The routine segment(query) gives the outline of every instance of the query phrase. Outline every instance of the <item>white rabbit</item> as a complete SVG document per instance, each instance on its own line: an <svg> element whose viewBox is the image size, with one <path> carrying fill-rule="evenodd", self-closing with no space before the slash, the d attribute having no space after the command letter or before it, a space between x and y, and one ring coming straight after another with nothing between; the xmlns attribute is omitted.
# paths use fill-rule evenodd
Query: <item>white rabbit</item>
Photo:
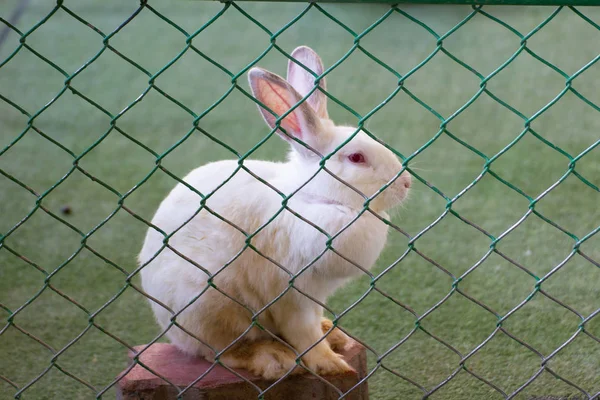
<svg viewBox="0 0 600 400"><path fill-rule="evenodd" d="M167 331L168 338L184 352L203 356L209 360L239 338L238 342L220 355L219 360L229 367L244 368L267 379L277 379L295 367L298 355L313 347L300 358L306 367L319 374L334 374L348 371L351 367L331 348L343 344L346 336L322 318L323 308L307 296L322 302L349 279L363 273L354 263L366 269L371 268L385 246L388 226L368 211L363 214L330 244L342 257L329 250L307 268L327 247L327 236L286 209L277 214L282 206L283 197L242 169L223 185L238 167L237 159L207 164L194 170L183 180L204 195L221 186L205 203L206 208L200 209L202 197L182 184L178 184L161 204L151 223L170 236L165 242L165 236L153 228L149 228L139 259L144 290L171 310L151 300L151 305L160 326L166 329L175 313L182 311L175 319L177 324ZM354 132L356 128L337 126L328 118L326 96L317 88L310 97L282 120L280 125L289 136L278 130L278 134L292 145L289 160L284 163L247 160L243 165L287 196L302 187L287 203L287 207L332 236L356 218L365 201L361 195L324 170L317 173L321 157L289 137L297 138L324 156L330 154ZM394 154L361 131L325 163L329 171L367 196L372 196L400 172L403 167ZM254 96L279 116L301 100L314 86L314 77L302 67L290 61L288 65L288 81L263 69L254 68L249 71L249 81ZM400 203L405 197L411 182L410 175L404 172L369 204L372 211L387 218L386 210ZM292 52L293 57L318 75L324 72L320 57L308 47L299 47ZM276 119L270 112L258 106L269 127L274 128ZM258 251L246 246L247 235L252 235L276 214L276 218L247 242ZM288 290L292 276L304 269L293 281L293 287ZM255 318L257 324L253 325L253 313L261 311ZM281 338L288 346L274 339L273 335ZM325 79L320 79L320 85L325 90ZM285 292L276 302L264 307ZM216 275L210 282L208 273Z"/></svg>

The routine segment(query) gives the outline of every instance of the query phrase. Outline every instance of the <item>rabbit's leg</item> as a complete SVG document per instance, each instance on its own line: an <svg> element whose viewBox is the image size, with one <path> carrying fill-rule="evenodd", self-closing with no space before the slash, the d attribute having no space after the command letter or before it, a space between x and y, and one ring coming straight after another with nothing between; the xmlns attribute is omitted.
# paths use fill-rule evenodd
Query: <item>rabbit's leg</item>
<svg viewBox="0 0 600 400"><path fill-rule="evenodd" d="M345 373L353 370L343 359L340 355L334 352L326 340L322 340L323 334L321 323L321 313L315 309L296 309L295 312L290 314L290 308L286 308L286 320L279 319L280 323L279 328L282 337L300 353L304 352L310 348L308 352L302 356L302 360L305 366L314 372L321 375L332 375Z"/></svg>
<svg viewBox="0 0 600 400"><path fill-rule="evenodd" d="M334 350L339 350L344 348L349 339L347 335L338 328L334 328L327 336L326 339L330 346ZM333 326L333 322L326 318L321 318L321 327L323 334L325 334L330 331Z"/></svg>
<svg viewBox="0 0 600 400"><path fill-rule="evenodd" d="M274 380L279 378L287 373L292 369L294 374L304 372L303 368L297 367L296 360L297 356L292 350L276 340L268 339L250 342L243 342L227 351L220 357L220 361L229 367L246 369L255 375L260 376L268 380Z"/></svg>

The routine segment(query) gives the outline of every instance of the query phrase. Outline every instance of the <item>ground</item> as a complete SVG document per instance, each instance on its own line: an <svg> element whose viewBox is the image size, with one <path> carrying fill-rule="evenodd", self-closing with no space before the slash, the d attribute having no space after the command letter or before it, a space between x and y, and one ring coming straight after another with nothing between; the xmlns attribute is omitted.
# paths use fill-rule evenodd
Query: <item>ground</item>
<svg viewBox="0 0 600 400"><path fill-rule="evenodd" d="M418 178L406 203L394 214L393 222L416 239L412 251L372 285L377 288L341 317L340 325L371 348L370 367L376 368L378 356L385 355L369 382L373 399L421 398L422 391L397 375L403 376L430 390L457 371L457 376L431 396L439 399L502 398L501 394L469 374L469 370L508 394L516 390L538 371L545 356L550 370L593 396L600 391L600 342L600 317L587 320L582 333L579 325L600 307L600 235L578 242L600 225L600 149L594 148L571 165L570 161L600 140L600 65L594 64L567 84L578 92L568 91L551 108L538 113L565 89L566 78L535 57L543 58L570 76L599 56L600 40L600 9L578 8L592 23L566 8L522 43L527 45L511 63L484 82L448 54L487 77L521 48L522 41L515 32L480 13L442 40L397 12L360 39L360 46L401 74L407 74L442 45L430 61L407 78L403 86L424 103L420 104L403 90L366 122L369 130L408 157L436 136L436 140L408 163ZM33 120L33 128L0 156L0 233L8 234L0 251L0 298L3 326L11 312L16 313L0 338L0 374L21 388L41 376L21 397L25 399L92 399L126 366L126 346L150 342L159 332L145 298L126 284L126 275L134 270L146 226L131 214L148 220L176 181L160 169L129 194L155 167L156 157L133 140L162 155L189 132L195 118L172 99L198 115L227 92L233 79L191 49L160 75L161 68L186 48L186 36L151 11L156 10L191 34L225 7L220 2L151 2L153 10L146 8L105 43L143 68L137 68L108 49L68 83L93 104L68 90ZM232 6L216 21L192 40L194 47L236 75L270 45L269 35ZM103 49L103 38L61 8L24 43L70 75ZM397 88L398 78L358 50L328 75L329 92L362 116L380 104ZM0 69L0 94L32 115L60 93L66 77L25 48ZM198 124L202 130L244 154L268 133L252 102L236 89ZM301 43L316 48L329 68L355 44L352 34L314 7L276 38L276 44L288 52ZM160 164L177 177L206 162L233 157L232 153L197 130L183 144L173 148ZM65 6L108 36L136 10L138 2L65 2ZM402 10L442 36L473 10L467 6L401 6ZM483 11L525 36L552 14L555 8L484 7ZM306 4L238 3L242 9L274 33L302 11ZM390 9L384 5L323 5L324 10L360 34ZM516 398L574 398L583 394L546 370ZM27 126L28 118L6 102L0 101L0 150L11 144ZM341 314L372 286L367 276L337 292L328 305ZM373 272L379 275L408 249L408 238L393 230L388 246ZM51 2L31 1L16 26L25 32L52 10ZM285 144L273 137L250 158L284 159ZM285 58L274 48L258 64L280 74L285 72ZM339 123L357 124L357 116L332 103L330 114ZM0 46L0 60L6 59L19 44L19 36L10 32ZM120 129L103 136L111 126L111 119L131 105L148 86L151 75L156 88L112 123ZM536 288L536 278L544 277L572 253L574 246L596 264L577 253ZM420 315L438 305L418 323L418 330L398 348L394 347L416 327L416 318L396 302ZM497 329L499 319L528 299L523 306L502 320L502 329L481 348L477 347ZM486 162L519 137L526 124L532 129L486 167ZM15 389L0 379L0 398L13 398ZM572 173L539 201L531 203L571 169L585 181ZM487 174L455 202L449 203L485 169ZM0 15L7 19L18 2L0 4ZM40 202L9 175L44 197ZM59 368L93 385L91 389L61 372ZM464 278L457 280L491 250L496 249ZM447 120L446 130L437 138L441 121L436 114ZM11 229L39 205L37 211L15 230ZM247 89L245 72L240 74L237 84ZM68 347L56 357L36 339L57 351ZM504 236L531 208L534 212ZM454 114L474 97L474 102L463 112ZM580 331L565 348L554 351ZM427 231L447 209L452 210ZM458 218L472 222L489 236ZM460 371L461 357L470 354Z"/></svg>

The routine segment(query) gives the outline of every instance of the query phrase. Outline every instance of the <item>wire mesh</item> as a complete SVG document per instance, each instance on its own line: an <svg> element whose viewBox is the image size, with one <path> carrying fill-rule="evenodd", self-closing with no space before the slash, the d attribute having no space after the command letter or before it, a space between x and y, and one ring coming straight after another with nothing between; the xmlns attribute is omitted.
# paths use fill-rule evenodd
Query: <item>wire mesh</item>
<svg viewBox="0 0 600 400"><path fill-rule="evenodd" d="M1 100L28 118L21 132L0 151L0 158L28 136L38 135L61 150L72 164L67 172L44 191L35 190L25 181L2 169L0 174L35 197L35 206L0 235L0 251L9 253L43 274L43 284L37 293L16 309L0 304L7 315L0 336L14 329L33 340L53 355L39 376L23 384L16 384L17 379L4 371L0 379L12 388L14 398L27 397L27 391L55 369L86 388L90 397L102 398L124 375L117 376L106 386L93 385L80 377L77 372L61 364L61 356L92 330L97 330L135 353L134 362L124 373L137 365L154 372L139 359L146 349L135 351L133 343L123 340L96 322L96 317L125 293L132 290L156 302L134 280L147 263L130 271L107 258L88 243L91 237L120 212L126 212L139 221L164 235L164 247L202 270L201 261L190 259L169 244L169 240L177 231L167 234L126 205L126 200L160 170L203 198L194 215L204 210L229 224L246 238L245 248L214 274L204 270L210 277L208 286L196 296L196 300L212 287L252 313L252 323L243 335L220 353L225 352L253 328L257 327L284 344L282 340L258 323L258 316L289 291L301 291L293 285L295 280L328 251L344 257L333 245L335 239L364 213L371 213L408 240L408 246L399 258L380 272L372 274L357 264L369 277L369 288L341 313L302 292L333 315L334 326L370 294L378 292L414 316L414 327L406 336L384 352L378 352L359 338L355 338L368 349L375 361L365 381L379 370L385 370L414 387L426 399L454 380L462 371L482 382L505 399L514 398L545 372L561 380L585 399L600 398L600 393L586 391L575 380L564 377L550 366L552 360L579 337L585 336L600 344L600 339L586 328L600 312L583 313L544 290L543 284L577 255L599 269L600 263L581 249L582 245L597 234L600 227L579 236L544 215L537 207L540 202L569 177L574 177L596 193L600 192L600 188L577 171L577 164L600 144L600 138L578 154L572 154L548 140L532 127L532 123L568 94L574 95L597 113L600 107L575 88L574 81L597 63L600 54L571 75L536 53L527 43L561 13L571 12L599 32L600 26L577 8L560 6L549 10L548 16L531 31L522 32L488 12L482 5L475 5L463 20L444 33L438 33L401 6L391 5L366 29L356 32L319 3L306 4L300 13L277 30L270 29L246 11L242 3L226 2L206 23L192 31L185 29L158 11L146 0L141 1L138 8L112 31L103 31L70 9L64 1L59 0L51 11L26 31L20 30L6 18L0 18L5 27L20 38L18 46L0 63L0 71L22 52L29 52L62 76L62 86L51 100L38 109L28 109L0 91ZM352 137L362 131L392 150L402 161L403 168L395 177L406 171L445 201L444 209L433 222L414 235L410 235L397 224L372 210L370 202L392 183L385 185L373 197L365 197L364 207L352 222L332 236L288 207L288 201L295 195L286 196L243 164L276 132L277 126L247 152L240 152L202 127L202 120L234 92L241 93L255 103L259 103L243 85L248 71L259 64L267 54L276 53L290 60L291 54L276 41L280 36L310 12L316 12L344 30L352 37L353 45L320 76L315 76L315 82L328 76L354 54L361 53L396 77L396 87L379 105L363 115L326 90L314 87L355 117L357 127ZM296 275L290 274L289 286L261 310L252 310L215 285L212 281L247 249L266 257L251 241L283 211L291 212L327 237L326 249ZM282 197L281 207L268 221L253 232L246 232L208 207L206 203L221 186L209 193L202 193L190 186L162 162L193 135L201 135L226 149L239 161L234 174L243 170L278 193ZM489 89L489 83L523 54L528 54L564 78L564 88L549 102L529 116L508 104ZM478 79L479 89L462 106L446 117L422 100L407 87L406 81L423 68L441 52ZM267 35L264 51L242 69L231 70L196 47L193 40L200 40L205 30L231 10L236 10ZM404 154L380 140L367 128L367 122L400 93L404 93L439 121L439 130L413 153ZM119 113L111 112L75 86L72 81L96 62L104 52L111 52L147 78L147 87ZM494 171L494 163L525 137L532 137L565 159L565 168L561 177L539 195L532 196ZM499 243L532 216L536 216L571 239L572 249L567 257L542 276L537 276L530 267L514 260L498 248ZM157 151L128 133L118 123L150 93L158 93L192 117L193 122L184 136L164 151ZM449 125L484 94L521 120L522 130L513 140L493 155L486 154L450 131ZM182 47L178 54L154 73L113 47L111 41L142 12L151 13L180 34ZM489 240L489 248L483 257L460 275L454 274L418 249L419 240L451 214ZM196 112L159 86L157 79L182 59L186 53L194 53L220 70L230 86L218 100L200 112ZM103 134L81 152L74 151L39 128L35 123L66 93L74 94L110 119ZM376 28L395 15L401 15L421 27L434 43L428 56L403 75L367 49L361 42ZM461 283L492 255L497 255L533 278L530 294L507 312L499 312L461 289ZM126 191L118 190L84 168L81 161L111 135L121 135L151 155L155 165L135 186ZM28 38L60 11L67 14L100 37L102 44L95 54L72 72L52 61L52 56L28 44ZM526 200L528 205L519 219L499 235L494 235L453 208L454 204L486 177L491 177ZM571 337L553 350L544 354L505 327L505 322L535 298L544 297L578 318L579 322ZM444 42L475 17L509 31L518 45L513 54L489 74L481 73L448 50ZM451 278L451 285L441 300L424 312L416 312L398 296L390 294L377 285L381 278L411 255L418 256ZM45 199L77 171L116 196L114 207L106 218L89 230L79 228L44 204ZM53 278L83 251L89 251L121 274L122 286L100 308L91 309L53 285ZM442 138L450 139L483 161L483 168L475 179L452 197L411 167L417 157ZM488 337L468 352L462 352L427 328L423 320L440 309L450 298L459 296L471 302L495 318L497 326ZM55 269L51 270L31 260L10 243L11 235L38 213L45 213L80 237L80 246ZM55 348L18 324L19 315L47 291L54 292L85 313L88 323L83 331L62 347ZM522 379L522 384L514 390L506 390L469 367L469 360L501 333L539 357L539 367L533 375ZM427 386L386 365L386 358L418 334L424 334L459 357L451 374L431 387ZM180 388L170 382L182 398L191 387L219 364L242 378L238 373L220 362L218 354L213 367L187 387ZM175 327L186 329L177 323L177 316L186 309L175 312L162 305L172 313L171 324L151 341L148 346L164 338L166 331ZM322 155L319 170L333 175L325 163L344 145L340 145L333 153ZM261 398L290 373L263 389L255 385L257 398ZM301 366L301 357L313 347L297 355L297 363ZM341 399L347 395L336 388ZM277 266L289 273L284 265Z"/></svg>

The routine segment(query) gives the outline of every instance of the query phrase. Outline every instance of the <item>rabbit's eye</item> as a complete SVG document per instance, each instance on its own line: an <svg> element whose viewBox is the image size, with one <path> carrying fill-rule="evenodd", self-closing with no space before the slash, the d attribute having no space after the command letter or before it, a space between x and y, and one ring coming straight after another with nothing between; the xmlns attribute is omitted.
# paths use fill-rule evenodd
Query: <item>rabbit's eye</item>
<svg viewBox="0 0 600 400"><path fill-rule="evenodd" d="M357 164L361 163L365 163L366 160L365 159L364 155L360 153L353 153L349 155L348 158L352 163L357 163Z"/></svg>

